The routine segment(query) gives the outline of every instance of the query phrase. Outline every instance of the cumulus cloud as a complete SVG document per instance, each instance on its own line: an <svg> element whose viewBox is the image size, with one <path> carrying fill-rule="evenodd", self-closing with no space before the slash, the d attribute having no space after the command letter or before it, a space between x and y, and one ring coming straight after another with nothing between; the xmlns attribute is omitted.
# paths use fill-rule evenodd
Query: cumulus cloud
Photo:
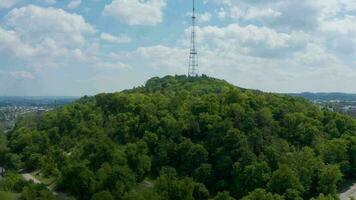
<svg viewBox="0 0 356 200"><path fill-rule="evenodd" d="M220 20L224 20L226 18L227 14L226 10L224 8L220 8L220 10L216 11L216 13L218 17Z"/></svg>
<svg viewBox="0 0 356 200"><path fill-rule="evenodd" d="M254 1L246 0L239 1L225 0L218 0L214 1L222 7L214 12L220 20L229 19L230 24L223 26L203 26L197 28L197 33L199 45L199 58L201 72L226 79L243 87L256 88L268 91L288 92L293 91L355 91L353 80L356 80L356 74L355 63L353 58L356 53L356 16L354 12L356 7L354 2L349 0L313 1L303 0L299 1L293 0L289 1L275 0ZM185 68L188 55L188 43L180 47L174 47L158 45L138 49L134 54L144 60L145 66L153 66L171 69L170 73L185 73ZM190 29L186 29L184 38L189 38Z"/></svg>
<svg viewBox="0 0 356 200"><path fill-rule="evenodd" d="M163 21L163 10L166 5L166 0L143 0L145 1L139 0L113 0L110 4L106 5L103 12L104 15L111 16L124 23L131 25L157 25Z"/></svg>
<svg viewBox="0 0 356 200"><path fill-rule="evenodd" d="M4 26L0 28L0 54L7 55L9 59L25 62L28 67L40 68L47 67L55 67L64 66L71 62L72 64L76 62L89 62L95 59L100 61L96 54L97 51L91 41L89 41L87 36L93 35L97 32L92 26L85 21L83 17L77 14L71 14L61 9L40 7L38 6L31 5L13 9L5 16L3 21Z"/></svg>
<svg viewBox="0 0 356 200"><path fill-rule="evenodd" d="M67 6L69 9L75 9L80 6L80 4L83 2L80 0L72 0L72 2L71 0Z"/></svg>
<svg viewBox="0 0 356 200"><path fill-rule="evenodd" d="M208 4L214 2L218 7L213 10L209 4L199 17L202 26L197 27L198 52L201 72L206 74L225 79L241 87L254 88L270 91L286 92L297 91L348 91L355 92L356 71L354 58L356 54L356 1L352 0L238 0L205 0ZM108 77L120 83L117 77L128 79L125 84L139 81L131 78L139 76L141 81L151 76L170 74L186 74L188 61L190 29L186 29L181 36L185 41L173 42L169 36L162 42L158 39L149 39L151 46L140 46L140 40L146 45L148 40L140 38L127 48L120 48L120 45L107 45L108 43L117 44L130 43L132 35L109 34L111 30L97 30L80 15L54 8L45 8L31 5L12 10L3 20L0 29L0 55L23 59L36 66L49 66L53 64L70 67L78 66L78 62L84 63L86 73L91 73L86 70L88 66L97 66L92 68L96 75L106 70L101 79L103 83L110 85L105 78ZM129 25L157 25L163 21L163 14L167 0L113 0L110 4L106 5L102 13ZM97 81L89 77L89 81L82 84L83 89ZM135 31L150 30L152 27L132 27ZM12 73L10 77L22 76L26 73ZM215 21L211 24L212 14L215 18L226 21ZM36 70L36 79L40 76ZM180 33L174 31L174 36ZM126 77L131 72L131 77Z"/></svg>
<svg viewBox="0 0 356 200"><path fill-rule="evenodd" d="M56 45L61 46L79 46L85 44L85 39L84 34L94 32L94 28L84 20L83 16L69 13L61 9L51 8L45 8L32 5L13 9L5 18L5 24L20 35L24 40L29 41L33 44L39 44L43 42L55 42Z"/></svg>
<svg viewBox="0 0 356 200"><path fill-rule="evenodd" d="M127 36L114 36L110 34L106 33L101 33L100 37L101 39L102 40L106 42L113 43L121 44L124 43L129 43L131 42L131 38Z"/></svg>
<svg viewBox="0 0 356 200"><path fill-rule="evenodd" d="M274 57L285 58L295 52L304 48L308 40L307 36L299 32L288 33L279 32L273 29L266 27L260 27L253 25L241 26L238 24L231 24L224 27L211 26L199 27L197 28L198 42L200 47L214 49L218 48L227 51L233 51L239 54L252 55L258 57ZM189 34L189 29L187 29L185 34Z"/></svg>
<svg viewBox="0 0 356 200"><path fill-rule="evenodd" d="M336 18L326 21L324 21L321 25L321 30L327 32L331 32L347 36L352 37L356 36L356 16L346 15L345 17L341 18Z"/></svg>
<svg viewBox="0 0 356 200"><path fill-rule="evenodd" d="M27 57L36 54L37 50L37 49L30 46L21 41L20 37L19 39L19 34L14 31L11 31L5 30L0 27L0 52L7 55L14 55L18 57Z"/></svg>
<svg viewBox="0 0 356 200"><path fill-rule="evenodd" d="M212 17L212 14L208 12L204 12L206 13L199 14L199 15L198 19L200 23L205 23L210 21Z"/></svg>
<svg viewBox="0 0 356 200"><path fill-rule="evenodd" d="M260 19L258 20L269 18L275 18L281 16L281 13L270 8L259 8L253 7L245 9L242 9L237 6L230 8L230 12L231 18L236 19L245 19L249 20Z"/></svg>
<svg viewBox="0 0 356 200"><path fill-rule="evenodd" d="M246 0L236 1L228 0L224 1L212 0L214 2L224 6L227 11L229 17L234 20L241 21L246 21L249 23L257 23L272 27L282 31L303 30L311 30L317 27L318 23L318 18L321 12L322 8L316 1L302 0L291 0L287 1L283 0L258 0L254 1Z"/></svg>

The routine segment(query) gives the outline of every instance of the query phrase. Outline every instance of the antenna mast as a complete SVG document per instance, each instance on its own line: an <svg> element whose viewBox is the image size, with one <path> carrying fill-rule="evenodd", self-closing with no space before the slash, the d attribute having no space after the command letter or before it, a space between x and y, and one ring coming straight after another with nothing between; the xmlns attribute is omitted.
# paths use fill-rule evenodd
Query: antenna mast
<svg viewBox="0 0 356 200"><path fill-rule="evenodd" d="M189 64L188 73L188 77L195 77L199 76L198 63L198 56L196 38L196 21L195 4L195 0L193 0L193 6L192 19L192 23L191 42L190 47Z"/></svg>

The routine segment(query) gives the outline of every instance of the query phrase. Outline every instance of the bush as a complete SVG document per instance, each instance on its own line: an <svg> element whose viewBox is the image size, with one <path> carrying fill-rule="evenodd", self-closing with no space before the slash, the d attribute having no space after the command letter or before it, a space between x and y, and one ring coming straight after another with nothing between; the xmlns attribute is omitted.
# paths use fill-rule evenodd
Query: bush
<svg viewBox="0 0 356 200"><path fill-rule="evenodd" d="M0 189L4 191L19 192L21 192L24 186L28 185L28 184L19 174L10 171L6 173L4 179L3 178L0 182Z"/></svg>

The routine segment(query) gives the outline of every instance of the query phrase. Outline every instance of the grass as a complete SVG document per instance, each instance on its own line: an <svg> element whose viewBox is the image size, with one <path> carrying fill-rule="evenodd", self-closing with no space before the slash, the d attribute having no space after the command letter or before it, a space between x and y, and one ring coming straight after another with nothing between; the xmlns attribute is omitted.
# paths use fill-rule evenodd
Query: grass
<svg viewBox="0 0 356 200"><path fill-rule="evenodd" d="M5 191L0 191L0 199L3 200L17 200L19 197L19 195L14 193L4 192Z"/></svg>

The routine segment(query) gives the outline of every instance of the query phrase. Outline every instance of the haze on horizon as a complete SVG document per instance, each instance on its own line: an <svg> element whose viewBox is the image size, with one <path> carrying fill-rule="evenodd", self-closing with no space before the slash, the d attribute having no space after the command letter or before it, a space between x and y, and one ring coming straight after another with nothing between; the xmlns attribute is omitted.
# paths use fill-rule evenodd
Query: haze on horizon
<svg viewBox="0 0 356 200"><path fill-rule="evenodd" d="M189 33L191 4L190 0L53 0L0 0L0 96L71 96L92 95L97 93L118 91L140 85L153 76L186 74L189 49ZM356 0L253 0L197 0L198 16L198 47L201 73L226 80L238 86L274 92L341 92L356 93Z"/></svg>

